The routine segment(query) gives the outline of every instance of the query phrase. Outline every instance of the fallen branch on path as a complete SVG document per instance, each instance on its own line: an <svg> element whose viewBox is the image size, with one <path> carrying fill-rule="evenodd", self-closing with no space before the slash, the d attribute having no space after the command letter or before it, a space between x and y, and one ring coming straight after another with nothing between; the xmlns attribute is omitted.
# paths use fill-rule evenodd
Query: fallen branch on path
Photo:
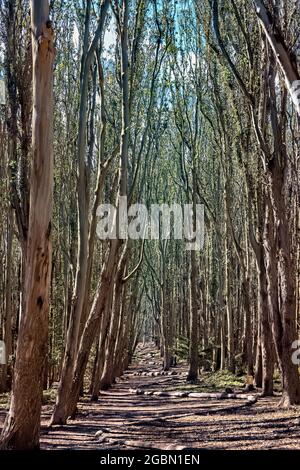
<svg viewBox="0 0 300 470"><path fill-rule="evenodd" d="M130 389L129 393L137 395L148 395L161 397L178 398L188 398L211 399L217 400L232 399L244 399L254 403L257 401L257 395L252 395L241 393L232 393L220 392L216 393L196 392L174 391L155 391L139 389Z"/></svg>

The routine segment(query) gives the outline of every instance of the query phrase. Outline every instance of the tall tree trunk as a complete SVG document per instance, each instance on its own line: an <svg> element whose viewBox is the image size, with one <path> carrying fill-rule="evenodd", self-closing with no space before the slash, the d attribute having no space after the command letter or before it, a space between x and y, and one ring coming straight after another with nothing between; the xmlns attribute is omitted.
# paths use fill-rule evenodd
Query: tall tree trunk
<svg viewBox="0 0 300 470"><path fill-rule="evenodd" d="M229 253L230 255L229 246L229 240L228 223L228 219L225 224L225 281L224 285L225 289L226 309L227 319L227 366L228 370L234 373L235 371L235 357L234 338L234 334L233 315L231 302L230 291L230 274Z"/></svg>
<svg viewBox="0 0 300 470"><path fill-rule="evenodd" d="M115 343L114 352L114 370L113 372L114 378L120 377L123 373L123 360L125 349L125 340L124 335L126 327L126 310L127 304L126 300L127 288L125 283L123 290L120 308L120 312L117 338Z"/></svg>
<svg viewBox="0 0 300 470"><path fill-rule="evenodd" d="M196 254L195 250L191 250L191 263L190 286L190 335L189 358L189 368L187 377L187 381L192 382L196 382L198 377L198 336L198 319L197 296L197 275Z"/></svg>
<svg viewBox="0 0 300 470"><path fill-rule="evenodd" d="M73 416L76 411L77 403L79 398L80 390L87 364L90 352L98 326L101 322L103 312L106 307L109 297L111 281L114 278L117 267L118 260L117 256L120 244L119 240L112 240L107 260L102 271L97 289L97 292L87 321L83 332L77 356L75 367L73 380L71 386L71 390L68 399L68 404L64 414L61 419L61 423L65 424L69 415Z"/></svg>
<svg viewBox="0 0 300 470"><path fill-rule="evenodd" d="M161 329L163 361L163 367L164 371L168 371L170 367L171 363L171 355L169 341L170 340L169 335L169 321L168 317L169 313L167 309L166 288L166 282L165 269L163 266L163 278L161 292ZM165 263L164 259L162 263Z"/></svg>
<svg viewBox="0 0 300 470"><path fill-rule="evenodd" d="M12 354L12 252L13 230L12 212L10 208L8 209L7 224L7 252L6 271L5 306L4 329L4 339L5 345L6 363L1 367L0 388L0 392L6 392L9 387L7 382L8 365L9 359Z"/></svg>
<svg viewBox="0 0 300 470"><path fill-rule="evenodd" d="M198 377L198 366L199 362L198 347L198 317L197 294L197 286L198 282L197 275L197 262L196 251L192 249L190 254L191 258L190 289L190 335L189 358L189 368L187 377L187 381L192 382L196 382ZM196 233L196 170L194 162L196 156L193 154L192 198L193 214L192 218L193 222L193 232Z"/></svg>
<svg viewBox="0 0 300 470"><path fill-rule="evenodd" d="M255 385L262 388L262 392L264 396L269 396L273 395L274 352L272 325L272 317L270 313L270 306L268 302L268 289L265 253L263 242L263 236L268 215L266 213L266 196L264 191L258 188L258 206L259 238L257 242L251 225L249 229L251 244L255 255L256 261L258 281L258 335L255 380ZM250 181L247 182L250 188ZM275 293L275 299L277 294Z"/></svg>
<svg viewBox="0 0 300 470"><path fill-rule="evenodd" d="M105 346L107 339L109 330L110 316L112 310L113 292L113 288L115 284L111 283L110 290L104 313L102 317L99 340L98 348L98 352L96 360L96 364L95 375L91 392L91 401L97 401L99 396L101 381L101 377L103 372L105 356Z"/></svg>
<svg viewBox="0 0 300 470"><path fill-rule="evenodd" d="M274 363L273 334L272 336L271 319L269 313L267 293L267 284L266 271L263 258L261 257L260 261L259 272L258 292L259 300L259 316L261 324L261 342L262 364L262 392L264 396L273 396L273 385Z"/></svg>
<svg viewBox="0 0 300 470"><path fill-rule="evenodd" d="M265 252L267 268L268 284L268 297L273 327L273 333L277 355L281 372L283 392L282 405L287 406L300 403L300 391L298 367L291 361L292 349L292 344L297 337L295 311L295 295L292 283L290 277L292 273L289 263L290 254L288 241L286 235L287 225L287 221L280 220L277 225L279 231L275 226L275 220L273 212L273 207L269 199L267 207L265 238ZM281 309L279 307L277 244L280 243L285 260L280 260L284 265L280 267L281 295ZM285 218L284 212L280 211L280 215ZM281 201L277 200L277 204L281 205ZM278 198L283 198L278 194ZM281 226L285 222L285 227ZM279 243L279 236L281 239Z"/></svg>
<svg viewBox="0 0 300 470"><path fill-rule="evenodd" d="M113 307L111 313L111 318L110 327L106 343L104 364L103 373L101 379L100 387L102 390L106 390L110 387L113 382L114 378L113 374L114 370L114 363L115 357L114 355L116 339L117 339L119 321L120 315L122 292L123 286L122 281L122 277L124 273L124 266L126 262L126 256L125 259L122 259L119 264L114 285L114 290Z"/></svg>
<svg viewBox="0 0 300 470"><path fill-rule="evenodd" d="M262 387L262 380L263 376L262 365L262 355L261 334L261 323L260 314L258 317L257 333L256 354L255 364L254 383L255 387L260 388Z"/></svg>
<svg viewBox="0 0 300 470"><path fill-rule="evenodd" d="M33 60L33 104L32 137L33 156L30 185L30 205L26 271L26 276L24 290L24 308L21 319L10 409L3 428L1 439L1 448L28 449L35 449L39 447L39 436L44 363L47 352L47 343L49 300L49 291L51 272L51 244L50 240L53 188L53 129L52 116L53 62L54 58L53 39L53 31L49 16L49 7L48 0L31 0L31 17Z"/></svg>

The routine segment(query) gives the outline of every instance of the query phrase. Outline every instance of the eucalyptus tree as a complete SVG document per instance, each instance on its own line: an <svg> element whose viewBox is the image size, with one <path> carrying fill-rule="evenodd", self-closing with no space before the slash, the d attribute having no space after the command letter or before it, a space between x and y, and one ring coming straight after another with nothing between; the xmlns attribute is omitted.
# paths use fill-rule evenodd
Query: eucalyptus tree
<svg viewBox="0 0 300 470"><path fill-rule="evenodd" d="M33 106L32 129L32 149L33 157L30 180L30 205L28 229L28 239L26 253L26 271L20 327L18 339L17 352L10 408L2 431L1 440L1 448L34 449L39 447L39 436L44 363L46 355L48 332L49 294L51 271L51 261L52 249L50 240L53 191L53 103L52 99L53 87L53 65L54 55L52 23L49 19L49 7L48 0L42 2L32 0L31 6L32 53L33 61Z"/></svg>

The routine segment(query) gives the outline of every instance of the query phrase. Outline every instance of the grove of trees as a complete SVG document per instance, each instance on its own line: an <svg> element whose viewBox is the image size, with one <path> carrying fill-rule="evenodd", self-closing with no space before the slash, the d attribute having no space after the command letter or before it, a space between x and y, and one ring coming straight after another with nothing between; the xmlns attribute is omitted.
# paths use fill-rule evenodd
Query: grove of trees
<svg viewBox="0 0 300 470"><path fill-rule="evenodd" d="M203 370L227 370L237 374L244 372L265 397L273 394L274 372L280 372L283 407L300 404L300 385L298 365L292 359L300 323L300 220L299 201L300 85L299 68L300 34L300 2L272 0L160 0L0 0L0 78L5 84L5 98L0 106L0 286L0 339L5 342L6 364L0 365L0 393L11 392L10 408L1 434L1 449L38 449L43 391L58 383L56 401L49 425L64 424L76 414L78 401L85 392L96 402L101 390L108 389L130 364L139 340L154 340L160 349L164 371L173 367L184 343L188 349L188 382L195 383ZM185 241L172 237L150 240L115 239L102 241L97 235L98 205L111 202L120 212L123 197L131 204L204 205L205 237L203 249L187 251Z"/></svg>

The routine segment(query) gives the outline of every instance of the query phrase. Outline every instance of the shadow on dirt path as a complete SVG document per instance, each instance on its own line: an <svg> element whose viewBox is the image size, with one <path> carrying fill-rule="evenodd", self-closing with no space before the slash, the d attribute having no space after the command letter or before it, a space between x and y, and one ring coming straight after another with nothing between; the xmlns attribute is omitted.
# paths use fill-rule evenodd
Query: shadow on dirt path
<svg viewBox="0 0 300 470"><path fill-rule="evenodd" d="M42 449L146 449L181 450L191 448L222 449L300 449L300 427L295 421L299 413L299 409L281 410L277 407L279 398L261 398L249 406L246 400L202 398L182 396L185 383L187 369L185 364L181 364L165 375L161 375L161 361L152 343L138 348L136 361L108 392L102 392L97 403L91 403L88 398L81 400L77 417L65 426L55 426L49 429L47 423L51 414L52 406L45 407L43 412L41 444ZM171 391L176 392L178 396L163 396Z"/></svg>

